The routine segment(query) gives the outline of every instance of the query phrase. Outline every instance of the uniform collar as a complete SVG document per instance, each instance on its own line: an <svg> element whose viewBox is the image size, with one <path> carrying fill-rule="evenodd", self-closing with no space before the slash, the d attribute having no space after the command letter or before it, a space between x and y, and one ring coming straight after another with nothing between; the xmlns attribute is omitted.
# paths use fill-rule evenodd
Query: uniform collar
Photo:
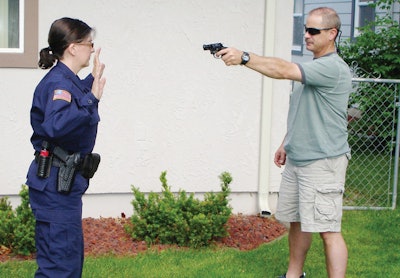
<svg viewBox="0 0 400 278"><path fill-rule="evenodd" d="M75 76L74 77L79 79L68 66L66 66L63 62L59 61L58 61L56 65L56 68L62 72L62 73L71 78L71 77Z"/></svg>
<svg viewBox="0 0 400 278"><path fill-rule="evenodd" d="M86 91L83 85L79 76L75 75L73 71L62 62L60 61L58 61L55 67L59 70L64 74L66 78L70 79L82 92L86 92Z"/></svg>

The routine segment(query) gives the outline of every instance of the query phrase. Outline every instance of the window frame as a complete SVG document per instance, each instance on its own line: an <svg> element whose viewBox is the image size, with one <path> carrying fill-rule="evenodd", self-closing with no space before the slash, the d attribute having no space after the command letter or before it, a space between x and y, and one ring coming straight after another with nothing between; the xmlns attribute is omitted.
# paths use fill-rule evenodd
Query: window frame
<svg viewBox="0 0 400 278"><path fill-rule="evenodd" d="M355 3L354 21L353 32L353 38L355 38L360 35L360 31L358 29L360 26L361 8L362 7L368 7L369 5L374 3L374 0L368 0L364 1L356 0ZM374 18L375 16L376 10L374 9L373 8Z"/></svg>
<svg viewBox="0 0 400 278"><path fill-rule="evenodd" d="M294 39L295 33L302 34L302 39L304 36L303 30L304 28L304 0L300 0L300 2L296 3L295 0L294 1L293 22L293 31L292 48L292 52L291 50L292 55L301 56L303 55L304 42L303 38L299 45L295 43ZM296 26L297 21L301 22L301 26ZM301 10L296 11L296 7L300 9ZM296 22L295 18L299 18Z"/></svg>
<svg viewBox="0 0 400 278"><path fill-rule="evenodd" d="M24 26L23 31L24 43L24 47L22 52L6 52L0 53L0 68L37 68L38 66L37 61L38 63L38 0L24 0Z"/></svg>

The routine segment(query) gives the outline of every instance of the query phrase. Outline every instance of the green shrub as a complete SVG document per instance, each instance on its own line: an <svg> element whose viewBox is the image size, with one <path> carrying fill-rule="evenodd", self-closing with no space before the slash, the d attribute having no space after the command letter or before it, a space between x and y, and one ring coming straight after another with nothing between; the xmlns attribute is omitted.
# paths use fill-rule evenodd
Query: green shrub
<svg viewBox="0 0 400 278"><path fill-rule="evenodd" d="M35 220L29 204L29 195L27 186L23 185L19 194L21 198L21 203L14 212L7 197L1 198L0 201L0 245L6 246L7 248L11 249L14 254L28 255L35 252L35 242L34 238L35 234Z"/></svg>
<svg viewBox="0 0 400 278"><path fill-rule="evenodd" d="M217 193L211 192L205 194L203 202L194 198L194 193L188 194L183 190L179 190L177 194L172 193L167 183L165 170L160 177L163 189L161 193L150 192L147 197L136 187L132 186L134 198L132 202L134 213L130 220L132 225L128 225L124 228L134 239L141 240L145 240L148 245L156 243L167 244L176 244L180 246L187 246L196 248L209 245L215 238L227 236L226 224L231 214L232 210L228 203L228 197L230 193L229 185L232 179L229 173L225 172L220 175L221 185L222 191Z"/></svg>
<svg viewBox="0 0 400 278"><path fill-rule="evenodd" d="M0 199L0 244L9 248L12 246L13 228L15 220L15 214L12 209L12 207L9 201L8 202L8 197L5 197Z"/></svg>

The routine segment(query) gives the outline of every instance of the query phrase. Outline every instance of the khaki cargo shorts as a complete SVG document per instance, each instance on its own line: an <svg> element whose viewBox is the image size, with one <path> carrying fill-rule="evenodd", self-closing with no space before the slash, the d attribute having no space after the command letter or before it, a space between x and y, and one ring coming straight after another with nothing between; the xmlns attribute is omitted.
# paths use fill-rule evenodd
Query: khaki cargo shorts
<svg viewBox="0 0 400 278"><path fill-rule="evenodd" d="M300 222L302 231L305 232L341 232L342 205L346 172L348 161L348 155L343 155L338 157L318 160L308 165L299 167L291 164L289 158L286 162L286 165L283 174L279 194L277 210L275 217L282 222Z"/></svg>

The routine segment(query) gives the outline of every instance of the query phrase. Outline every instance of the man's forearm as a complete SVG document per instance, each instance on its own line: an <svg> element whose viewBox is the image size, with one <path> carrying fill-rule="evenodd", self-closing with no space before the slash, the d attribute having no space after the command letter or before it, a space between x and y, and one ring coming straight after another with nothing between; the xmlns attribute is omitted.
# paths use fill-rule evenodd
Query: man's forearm
<svg viewBox="0 0 400 278"><path fill-rule="evenodd" d="M250 59L246 66L262 74L271 78L278 79L288 79L297 81L301 81L301 74L300 70L296 64L289 62L279 58L271 57L265 57L257 55L253 53L250 53Z"/></svg>

